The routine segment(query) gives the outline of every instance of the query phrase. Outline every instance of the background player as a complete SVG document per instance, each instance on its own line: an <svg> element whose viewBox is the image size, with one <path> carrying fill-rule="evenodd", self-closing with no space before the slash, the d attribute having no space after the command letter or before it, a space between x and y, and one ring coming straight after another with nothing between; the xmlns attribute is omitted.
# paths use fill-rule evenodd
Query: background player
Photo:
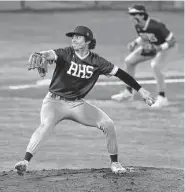
<svg viewBox="0 0 185 192"><path fill-rule="evenodd" d="M135 5L129 8L128 12L131 16L133 20L136 24L135 23L135 27L138 37L132 42L128 46L131 53L125 58L125 69L131 76L135 77L135 69L137 64L144 61L152 59L151 64L157 83L157 89L158 95L155 104L152 105L152 107L162 107L168 105L168 101L165 92L165 85L164 76L161 72L165 64L164 59L168 53L168 49L175 45L175 39L173 33L169 31L165 25L161 22L154 19L150 18L144 6L142 5ZM117 101L128 100L133 100L134 96L134 92L131 87L127 86L125 90L117 94L112 96L112 99Z"/></svg>
<svg viewBox="0 0 185 192"><path fill-rule="evenodd" d="M51 82L49 87L49 91L43 101L40 114L41 116L41 122L39 126L33 134L27 147L25 156L23 161L18 162L15 166L18 174L23 175L27 168L29 162L38 149L48 137L56 125L61 121L65 119L72 120L84 125L95 127L103 131L106 137L107 148L111 159L111 170L115 173L123 173L127 170L122 167L118 160L118 149L116 133L113 121L102 110L87 102L83 99L92 88L98 79L99 75L114 75L119 78L140 93L141 97L150 105L153 103L153 99L151 98L150 93L143 88L127 73L98 55L90 51L90 50L95 48L96 44L96 40L93 38L93 34L91 30L84 26L78 26L74 31L66 34L68 37L72 37L72 46L58 49L40 52L39 54L35 53L31 55L29 60L31 69L35 67L34 63L43 59L51 60L55 60L56 65ZM39 71L43 76L44 71L40 70Z"/></svg>

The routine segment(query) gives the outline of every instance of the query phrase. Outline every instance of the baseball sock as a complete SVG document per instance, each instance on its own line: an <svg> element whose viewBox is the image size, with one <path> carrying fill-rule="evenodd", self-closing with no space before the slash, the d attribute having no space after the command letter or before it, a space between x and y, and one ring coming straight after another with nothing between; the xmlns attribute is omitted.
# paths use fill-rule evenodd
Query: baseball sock
<svg viewBox="0 0 185 192"><path fill-rule="evenodd" d="M110 155L111 161L112 162L118 162L118 155L116 154L114 155Z"/></svg>
<svg viewBox="0 0 185 192"><path fill-rule="evenodd" d="M126 88L131 94L132 92L132 88L128 86Z"/></svg>
<svg viewBox="0 0 185 192"><path fill-rule="evenodd" d="M29 162L33 156L31 153L27 152L26 153L24 159L25 160Z"/></svg>
<svg viewBox="0 0 185 192"><path fill-rule="evenodd" d="M165 97L165 92L159 92L159 94L160 96Z"/></svg>

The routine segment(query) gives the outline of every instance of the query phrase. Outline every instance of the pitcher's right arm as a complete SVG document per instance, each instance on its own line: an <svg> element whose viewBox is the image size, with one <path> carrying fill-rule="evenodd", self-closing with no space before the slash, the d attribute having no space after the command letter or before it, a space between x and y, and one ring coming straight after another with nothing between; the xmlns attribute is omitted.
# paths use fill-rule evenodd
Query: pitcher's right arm
<svg viewBox="0 0 185 192"><path fill-rule="evenodd" d="M52 60L56 61L58 57L54 50L49 50L47 51L41 51L40 53L45 56L47 60Z"/></svg>

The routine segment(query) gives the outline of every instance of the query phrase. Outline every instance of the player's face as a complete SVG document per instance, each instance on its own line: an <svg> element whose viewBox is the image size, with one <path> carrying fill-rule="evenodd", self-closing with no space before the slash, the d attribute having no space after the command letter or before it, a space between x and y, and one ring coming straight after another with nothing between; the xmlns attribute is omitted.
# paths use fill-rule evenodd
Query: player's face
<svg viewBox="0 0 185 192"><path fill-rule="evenodd" d="M143 20L143 15L137 14L130 14L131 16L131 18L135 23L139 25L143 23L144 19Z"/></svg>
<svg viewBox="0 0 185 192"><path fill-rule="evenodd" d="M78 35L74 35L72 38L72 45L75 51L76 50L83 49L87 47L88 43L85 41L85 37L83 36Z"/></svg>

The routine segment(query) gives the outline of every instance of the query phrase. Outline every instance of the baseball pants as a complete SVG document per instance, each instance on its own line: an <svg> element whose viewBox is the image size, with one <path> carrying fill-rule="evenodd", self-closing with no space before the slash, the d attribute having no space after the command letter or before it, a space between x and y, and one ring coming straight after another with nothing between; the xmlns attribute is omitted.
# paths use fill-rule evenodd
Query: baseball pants
<svg viewBox="0 0 185 192"><path fill-rule="evenodd" d="M142 48L141 46L139 47L131 53L125 58L125 64L126 70L131 76L135 77L135 72L136 68L135 67L138 63L143 62L149 60L151 60L151 67L152 69L157 82L157 91L160 92L165 90L165 87L164 76L162 72L163 69L167 63L166 61L165 63L165 59L171 50L167 50L159 52L154 56L142 56L141 54Z"/></svg>
<svg viewBox="0 0 185 192"><path fill-rule="evenodd" d="M55 126L61 121L65 119L72 120L84 125L87 126L95 127L103 131L106 137L106 142L109 155L113 155L118 154L118 149L116 131L114 126L114 122L107 116L107 114L97 107L89 103L84 99L81 100L71 101L60 99L58 95L56 98L52 98L52 93L48 92L46 96L43 101L41 110L40 115L41 120L40 125L33 134L27 147L26 151L34 155L38 149L47 139L51 134Z"/></svg>

